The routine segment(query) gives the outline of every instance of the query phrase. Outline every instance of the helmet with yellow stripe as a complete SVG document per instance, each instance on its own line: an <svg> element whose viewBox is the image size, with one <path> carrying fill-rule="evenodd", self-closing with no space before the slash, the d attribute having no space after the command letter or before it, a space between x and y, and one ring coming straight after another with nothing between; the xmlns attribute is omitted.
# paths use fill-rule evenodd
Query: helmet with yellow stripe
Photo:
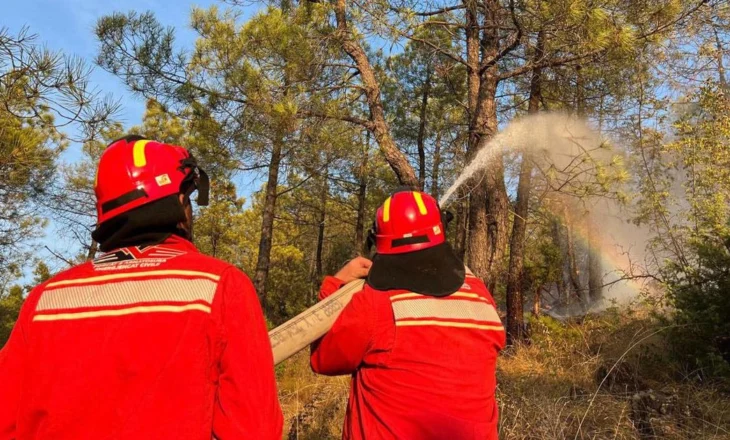
<svg viewBox="0 0 730 440"><path fill-rule="evenodd" d="M208 205L208 177L198 166L196 161L186 148L145 139L140 136L130 135L111 143L100 158L95 184L96 203L98 224L102 224L108 220L137 208L172 195L181 194L188 196L198 189L198 205Z"/></svg>
<svg viewBox="0 0 730 440"><path fill-rule="evenodd" d="M445 243L444 228L441 211L436 200L424 192L407 190L409 191L399 191L390 196L377 211L374 234L377 254L398 254L427 249Z"/></svg>
<svg viewBox="0 0 730 440"><path fill-rule="evenodd" d="M463 263L453 251L445 237L446 228L451 218L451 214L440 209L436 200L426 193L406 189L397 191L389 197L377 211L375 224L370 233L368 241L375 244L376 250L367 280L368 285L378 290L386 291L396 289L437 297L447 296L457 291L463 285L465 277L465 268Z"/></svg>

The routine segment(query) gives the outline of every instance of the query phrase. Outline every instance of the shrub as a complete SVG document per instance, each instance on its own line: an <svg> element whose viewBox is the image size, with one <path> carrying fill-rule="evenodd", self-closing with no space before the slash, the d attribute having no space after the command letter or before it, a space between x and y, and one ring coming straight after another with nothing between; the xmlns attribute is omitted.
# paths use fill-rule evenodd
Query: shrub
<svg viewBox="0 0 730 440"><path fill-rule="evenodd" d="M696 255L696 264L691 270L674 268L669 286L669 297L674 308L671 341L676 355L685 362L691 371L695 371L702 377L719 376L730 377L730 236L722 240L703 240L692 245Z"/></svg>

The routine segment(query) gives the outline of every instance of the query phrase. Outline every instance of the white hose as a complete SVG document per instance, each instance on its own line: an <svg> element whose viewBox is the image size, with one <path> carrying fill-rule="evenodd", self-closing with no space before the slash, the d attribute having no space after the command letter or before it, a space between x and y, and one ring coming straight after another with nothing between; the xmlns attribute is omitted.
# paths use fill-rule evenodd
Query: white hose
<svg viewBox="0 0 730 440"><path fill-rule="evenodd" d="M325 299L314 305L290 320L270 331L269 336L274 357L274 363L279 364L303 349L327 333L343 309L350 301L353 295L362 289L365 280L356 280L347 284Z"/></svg>

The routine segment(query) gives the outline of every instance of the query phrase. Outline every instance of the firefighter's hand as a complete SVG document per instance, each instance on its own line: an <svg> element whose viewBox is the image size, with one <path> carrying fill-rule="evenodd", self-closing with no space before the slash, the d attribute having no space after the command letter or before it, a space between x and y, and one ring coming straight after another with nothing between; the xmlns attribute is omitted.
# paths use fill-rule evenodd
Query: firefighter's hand
<svg viewBox="0 0 730 440"><path fill-rule="evenodd" d="M335 274L336 278L346 283L358 279L367 277L367 276L373 263L369 259L362 257L356 257L348 262L340 271Z"/></svg>

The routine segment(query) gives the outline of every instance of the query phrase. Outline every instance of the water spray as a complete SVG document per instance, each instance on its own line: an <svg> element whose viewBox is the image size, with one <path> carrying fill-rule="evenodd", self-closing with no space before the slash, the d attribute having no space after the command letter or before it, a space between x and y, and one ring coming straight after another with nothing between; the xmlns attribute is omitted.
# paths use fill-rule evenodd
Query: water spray
<svg viewBox="0 0 730 440"><path fill-rule="evenodd" d="M470 188L482 182L473 182L489 171L489 166L496 160L501 160L504 153L517 151L529 156L547 176L552 171L568 170L571 180L580 182L569 173L591 175L576 167L585 162L574 160L583 156L588 167L595 162L607 170L612 164L617 152L607 148L607 141L584 120L568 114L543 112L538 114L525 116L510 122L498 133L489 139L483 139L477 153L440 199L439 204L443 209L452 202L458 189L463 186ZM628 214L625 207L613 201L588 200L595 238L593 244L599 248L601 263L614 272L604 274L613 285L606 299L623 302L635 297L642 287L630 280L619 284L614 283L619 274L633 271L632 261L643 261L644 251L650 232L625 221ZM565 219L565 213L546 203L547 209L560 218ZM580 238L588 243L588 229L575 228ZM561 188L564 183L559 176L548 187ZM579 218L586 215L577 211L569 213ZM561 197L557 189L555 196Z"/></svg>

